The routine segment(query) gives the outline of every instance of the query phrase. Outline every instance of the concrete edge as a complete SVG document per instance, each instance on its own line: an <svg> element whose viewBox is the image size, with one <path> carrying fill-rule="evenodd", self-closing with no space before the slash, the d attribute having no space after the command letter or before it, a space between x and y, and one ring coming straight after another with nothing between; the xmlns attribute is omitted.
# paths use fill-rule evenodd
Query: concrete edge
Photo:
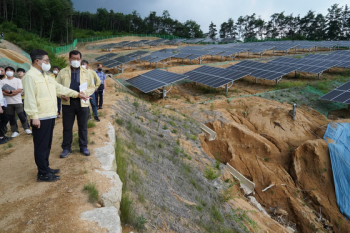
<svg viewBox="0 0 350 233"><path fill-rule="evenodd" d="M115 233L121 233L122 231L121 223L119 214L121 197L122 195L122 183L116 171L115 150L115 142L116 138L115 134L115 130L112 124L109 122L107 127L108 131L107 133L109 137L109 142L105 142L105 146L103 147L94 149L95 155L100 162L103 171L95 170L97 172L105 176L111 180L112 187L106 192L101 195L102 202L104 207L100 208L96 208L92 210L81 213L80 219L87 220L93 222L97 222L99 227L103 227L108 229L108 232Z"/></svg>

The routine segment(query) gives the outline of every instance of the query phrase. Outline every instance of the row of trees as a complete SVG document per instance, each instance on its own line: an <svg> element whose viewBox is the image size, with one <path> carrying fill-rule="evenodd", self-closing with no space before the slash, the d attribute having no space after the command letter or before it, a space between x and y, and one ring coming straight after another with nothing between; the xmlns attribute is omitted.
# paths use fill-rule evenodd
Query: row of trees
<svg viewBox="0 0 350 233"><path fill-rule="evenodd" d="M86 37L106 35L113 35L121 33L146 34L165 34L178 36L188 38L199 38L207 36L215 39L218 35L222 38L234 38L242 40L246 38L284 38L318 40L329 40L350 39L350 10L347 5L343 6L335 4L330 7L326 15L318 14L310 10L303 18L299 15L293 17L293 14L287 15L284 12L272 14L270 20L266 21L255 14L243 16L239 17L236 22L231 18L221 24L219 32L216 28L215 24L211 23L208 33L204 34L198 24L192 20L181 22L171 17L169 11L164 11L162 15L157 15L156 12L151 12L147 17L142 18L138 12L134 11L130 14L119 13L112 10L108 11L104 8L98 8L96 13L74 11L72 0L0 0L0 23L7 22L13 22L17 27L40 36L40 38L46 38L51 42L62 44L66 44L70 43L77 37Z"/></svg>
<svg viewBox="0 0 350 233"><path fill-rule="evenodd" d="M218 34L217 31L216 26L213 22L209 27L209 31L208 36L212 38L217 37L217 33L221 38L238 38L236 39L253 38L261 39L268 38L286 38L297 39L320 40L350 40L350 10L347 4L343 7L338 4L333 4L328 10L327 15L317 14L313 11L310 10L306 15L302 17L299 15L293 17L293 14L285 15L285 12L277 13L271 15L270 20L266 21L260 17L257 17L256 14L248 15L239 17L235 23L231 17L227 22L222 23Z"/></svg>

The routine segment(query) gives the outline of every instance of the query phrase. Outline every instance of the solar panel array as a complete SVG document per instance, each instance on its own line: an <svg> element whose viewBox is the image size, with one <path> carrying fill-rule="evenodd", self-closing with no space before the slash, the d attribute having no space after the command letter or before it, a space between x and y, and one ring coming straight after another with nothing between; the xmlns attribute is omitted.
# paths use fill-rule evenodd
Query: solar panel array
<svg viewBox="0 0 350 233"><path fill-rule="evenodd" d="M297 71L312 73L318 74L333 67L338 65L341 62L327 61L321 60L301 59L288 58L282 57L283 58L278 58L274 60L269 62L269 63L273 64L277 64L294 67Z"/></svg>
<svg viewBox="0 0 350 233"><path fill-rule="evenodd" d="M173 53L171 52L161 52L157 51L159 52L155 52L147 56L140 58L140 60L145 61L154 62L158 62L164 60L173 56Z"/></svg>
<svg viewBox="0 0 350 233"><path fill-rule="evenodd" d="M129 62L136 60L137 59L132 57L126 56L123 56L116 58L105 62L101 64L104 66L108 68L112 68L117 66L122 65Z"/></svg>
<svg viewBox="0 0 350 233"><path fill-rule="evenodd" d="M226 69L214 67L207 66L203 66L193 70L185 73L184 75L188 76L187 79L196 82L212 87L217 88L224 85L244 77L248 75L250 73L248 72L244 72L234 71Z"/></svg>
<svg viewBox="0 0 350 233"><path fill-rule="evenodd" d="M181 80L187 77L186 75L183 75L165 71L159 70L153 70L148 72L130 79L126 80L126 82L130 84L145 93L147 93L168 85Z"/></svg>
<svg viewBox="0 0 350 233"><path fill-rule="evenodd" d="M101 62L111 59L111 58L116 56L119 54L109 53L107 54L106 54L102 56L95 58L96 61Z"/></svg>
<svg viewBox="0 0 350 233"><path fill-rule="evenodd" d="M147 51L138 51L134 52L126 55L130 57L135 57L136 58L141 57L141 56L146 54L150 52Z"/></svg>
<svg viewBox="0 0 350 233"><path fill-rule="evenodd" d="M310 60L319 61L319 62L323 61L327 61L337 63L336 66L339 67L346 68L350 68L350 51L337 51L327 55L323 55L315 54L309 55L303 58L303 59Z"/></svg>
<svg viewBox="0 0 350 233"><path fill-rule="evenodd" d="M346 83L332 91L321 97L319 98L322 100L326 100L330 101L343 103L348 104L350 104L350 82L348 82Z"/></svg>
<svg viewBox="0 0 350 233"><path fill-rule="evenodd" d="M273 64L267 63L262 63L250 61L243 61L227 68L227 69L234 71L244 72L248 72L250 76L263 79L270 80L275 80L279 78L296 70L294 67Z"/></svg>
<svg viewBox="0 0 350 233"><path fill-rule="evenodd" d="M118 45L116 43L112 43L110 44L103 45L99 48L104 49L109 49L115 47L115 45Z"/></svg>

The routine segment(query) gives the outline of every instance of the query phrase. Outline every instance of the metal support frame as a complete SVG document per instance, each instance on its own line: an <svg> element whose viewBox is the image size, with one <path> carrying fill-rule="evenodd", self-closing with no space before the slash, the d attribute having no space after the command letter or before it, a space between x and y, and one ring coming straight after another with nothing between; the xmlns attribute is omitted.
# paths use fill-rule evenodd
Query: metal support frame
<svg viewBox="0 0 350 233"><path fill-rule="evenodd" d="M293 121L295 121L296 113L296 106L297 106L294 102L293 104L293 108L292 117Z"/></svg>
<svg viewBox="0 0 350 233"><path fill-rule="evenodd" d="M323 72L319 72L321 73L318 73L318 79L320 79L320 77Z"/></svg>
<svg viewBox="0 0 350 233"><path fill-rule="evenodd" d="M164 85L162 88L162 94L164 100L166 97L166 93L167 95L168 91L169 93L172 88L172 84L171 84L169 89L167 92Z"/></svg>
<svg viewBox="0 0 350 233"><path fill-rule="evenodd" d="M348 111L350 111L350 103L348 106Z"/></svg>
<svg viewBox="0 0 350 233"><path fill-rule="evenodd" d="M281 77L276 79L276 85L278 85L278 82L282 79L282 75Z"/></svg>

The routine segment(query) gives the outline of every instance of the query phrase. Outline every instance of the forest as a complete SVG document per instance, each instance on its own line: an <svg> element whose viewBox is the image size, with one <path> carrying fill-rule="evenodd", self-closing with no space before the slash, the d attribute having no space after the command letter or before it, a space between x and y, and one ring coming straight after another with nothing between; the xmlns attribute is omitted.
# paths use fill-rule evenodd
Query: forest
<svg viewBox="0 0 350 233"><path fill-rule="evenodd" d="M267 21L256 14L240 16L235 21L232 17L218 27L212 22L205 34L198 24L192 20L181 22L171 17L169 11L165 10L161 15L157 15L155 11L150 12L146 17L142 18L136 10L128 14L102 8L98 8L95 13L75 11L72 0L0 0L0 24L11 22L21 29L39 36L39 38L45 38L48 42L63 45L71 43L76 38L84 38L96 36L102 36L124 34L158 34L179 36L185 38L199 38L204 37L219 38L234 38L239 40L250 38L262 39L269 38L311 40L350 40L350 10L348 5L342 6L334 4L329 7L326 15L319 14L311 10L304 16L289 14L282 12L273 14ZM3 30L8 31L6 27L2 27Z"/></svg>

